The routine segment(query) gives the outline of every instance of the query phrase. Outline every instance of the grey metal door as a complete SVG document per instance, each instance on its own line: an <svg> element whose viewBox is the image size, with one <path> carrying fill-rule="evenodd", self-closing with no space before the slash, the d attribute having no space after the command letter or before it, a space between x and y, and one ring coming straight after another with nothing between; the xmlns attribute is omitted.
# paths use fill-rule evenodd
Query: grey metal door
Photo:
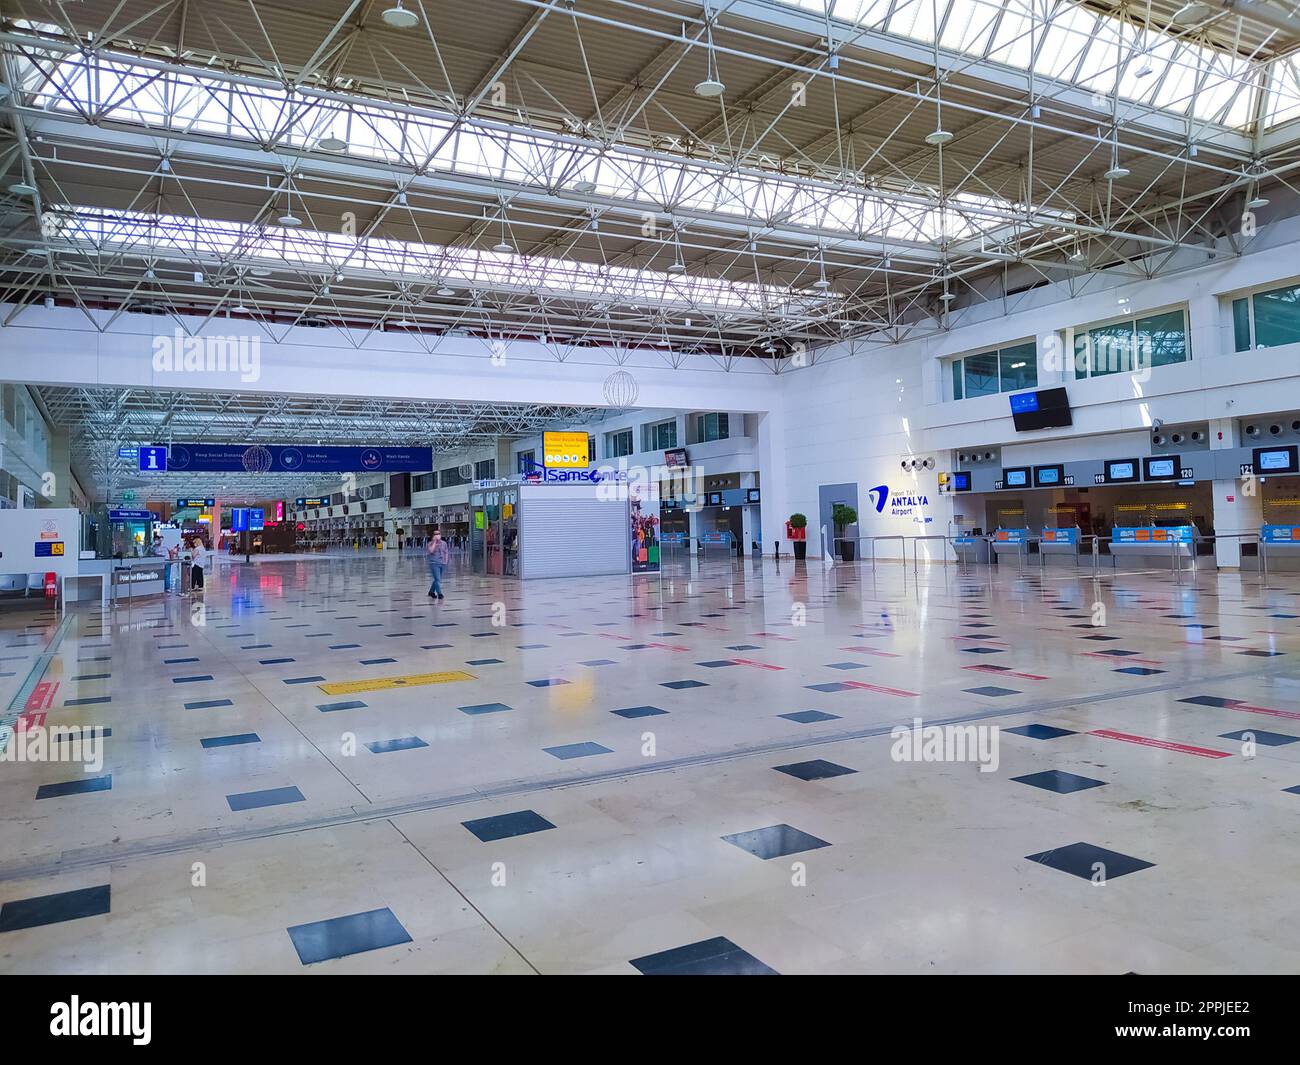
<svg viewBox="0 0 1300 1065"><path fill-rule="evenodd" d="M839 502L858 510L858 487L856 483L843 483L819 486L819 524L810 539L815 539L820 552L821 548L822 528L826 529L826 539L830 546L831 552L835 552L835 529L831 518L833 505ZM857 534L857 525L846 527L845 535L854 538Z"/></svg>

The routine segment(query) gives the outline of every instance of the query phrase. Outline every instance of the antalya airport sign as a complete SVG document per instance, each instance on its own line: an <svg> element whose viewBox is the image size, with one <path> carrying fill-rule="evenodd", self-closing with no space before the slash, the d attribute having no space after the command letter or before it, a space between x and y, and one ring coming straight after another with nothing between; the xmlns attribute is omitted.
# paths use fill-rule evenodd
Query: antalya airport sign
<svg viewBox="0 0 1300 1065"><path fill-rule="evenodd" d="M887 485L879 485L869 490L869 496L877 513L883 514L888 505L891 516L907 518L918 524L925 524L931 522L932 518L924 514L923 509L929 506L929 498L922 492L891 492Z"/></svg>

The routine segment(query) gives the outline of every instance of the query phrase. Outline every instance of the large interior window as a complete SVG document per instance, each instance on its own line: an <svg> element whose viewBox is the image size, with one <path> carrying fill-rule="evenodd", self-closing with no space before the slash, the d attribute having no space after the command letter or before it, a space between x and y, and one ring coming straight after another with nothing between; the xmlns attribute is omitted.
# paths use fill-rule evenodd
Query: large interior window
<svg viewBox="0 0 1300 1065"><path fill-rule="evenodd" d="M1075 379L1135 372L1148 368L1182 363L1189 359L1185 309L1180 309L1093 326L1074 332Z"/></svg>
<svg viewBox="0 0 1300 1065"><path fill-rule="evenodd" d="M1236 352L1273 347L1300 342L1300 285L1293 285L1260 292L1233 301L1234 344Z"/></svg>
<svg viewBox="0 0 1300 1065"><path fill-rule="evenodd" d="M1037 387L1037 368L1036 345L1033 341L966 356L954 360L951 364L953 399L970 398Z"/></svg>

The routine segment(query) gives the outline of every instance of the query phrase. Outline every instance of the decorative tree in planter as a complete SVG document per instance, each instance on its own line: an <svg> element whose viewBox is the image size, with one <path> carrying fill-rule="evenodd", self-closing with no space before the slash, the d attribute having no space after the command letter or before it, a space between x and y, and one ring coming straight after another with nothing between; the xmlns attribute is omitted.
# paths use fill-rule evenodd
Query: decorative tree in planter
<svg viewBox="0 0 1300 1065"><path fill-rule="evenodd" d="M806 532L807 520L806 515L799 513L793 513L787 521L787 537L792 543L795 560L806 560Z"/></svg>
<svg viewBox="0 0 1300 1065"><path fill-rule="evenodd" d="M844 535L846 527L856 523L858 519L858 513L853 507L837 502L832 509L832 521L835 528L836 543L841 559L847 562L853 562L855 557L856 540L847 538Z"/></svg>

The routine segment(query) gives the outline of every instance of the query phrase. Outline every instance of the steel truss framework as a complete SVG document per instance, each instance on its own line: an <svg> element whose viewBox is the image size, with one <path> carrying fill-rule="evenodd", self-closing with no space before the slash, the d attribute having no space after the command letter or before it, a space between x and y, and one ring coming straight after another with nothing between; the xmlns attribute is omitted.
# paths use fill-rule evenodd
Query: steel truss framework
<svg viewBox="0 0 1300 1065"><path fill-rule="evenodd" d="M845 336L885 342L954 324L964 309L1043 282L1117 271L1145 278L1241 246L1244 202L1272 198L1274 213L1293 208L1300 89L1288 0L1205 4L1189 20L1184 3L1047 0L604 0L412 0L417 27L399 32L382 21L386 0L323 0L306 13L284 0L86 0L76 3L0 0L4 185L19 185L0 224L0 297L18 308L49 296L81 306L100 329L128 309L437 334L544 337L560 361L574 343L661 347L671 362L690 354L773 356ZM700 79L718 81L715 98L698 93Z"/></svg>
<svg viewBox="0 0 1300 1065"><path fill-rule="evenodd" d="M142 476L134 465L117 457L118 447L181 441L248 444L308 443L431 446L437 455L479 445L496 445L496 440L585 425L607 413L602 409L554 405L445 402L133 389L31 386L53 426L68 429L72 467L88 488L93 483L102 499L128 486L142 499L164 500L219 493L224 485L246 498L283 498L338 486L339 478L318 475L172 474Z"/></svg>

